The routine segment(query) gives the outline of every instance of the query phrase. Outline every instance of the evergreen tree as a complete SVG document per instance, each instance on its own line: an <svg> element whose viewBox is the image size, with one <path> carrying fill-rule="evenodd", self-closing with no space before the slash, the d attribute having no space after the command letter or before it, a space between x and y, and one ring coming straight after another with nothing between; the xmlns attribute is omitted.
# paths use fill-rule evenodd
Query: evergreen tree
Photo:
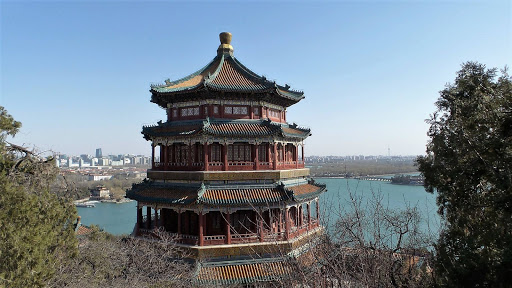
<svg viewBox="0 0 512 288"><path fill-rule="evenodd" d="M417 162L425 178L426 191L432 192L437 191L437 202L440 214L446 222L437 245L435 269L437 281L440 286L453 287L509 287L512 282L512 81L505 68L500 74L496 69L487 69L483 64L469 62L462 65L462 69L458 72L454 84L447 85L436 102L437 109L427 122L431 125L427 135L430 137L425 156L418 157Z"/></svg>
<svg viewBox="0 0 512 288"><path fill-rule="evenodd" d="M58 172L53 159L43 159L25 148L6 142L7 136L15 136L21 126L20 122L15 121L4 108L0 106L0 287L40 287L45 286L57 269L61 269L71 257L77 254L77 241L74 234L74 227L73 223L76 218L76 210L71 202L50 193L49 188Z"/></svg>

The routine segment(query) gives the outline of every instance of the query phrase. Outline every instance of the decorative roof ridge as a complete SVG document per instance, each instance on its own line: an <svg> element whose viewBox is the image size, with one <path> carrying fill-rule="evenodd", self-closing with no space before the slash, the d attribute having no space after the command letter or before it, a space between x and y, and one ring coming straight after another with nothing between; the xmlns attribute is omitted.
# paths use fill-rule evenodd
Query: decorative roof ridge
<svg viewBox="0 0 512 288"><path fill-rule="evenodd" d="M197 197L198 201L200 200L206 191L205 187L204 182L201 182L201 184L197 192Z"/></svg>
<svg viewBox="0 0 512 288"><path fill-rule="evenodd" d="M165 83L161 84L152 84L150 85L151 89L156 88L165 88L169 86L175 85L188 80L199 75L206 70L217 61L218 56L217 56L202 68L191 74L180 79L173 81L171 81L168 79L165 80ZM184 87L187 88L192 88L190 87Z"/></svg>
<svg viewBox="0 0 512 288"><path fill-rule="evenodd" d="M217 118L211 118L213 119L209 121L215 124L228 124L232 123L237 124L243 123L241 124L253 124L265 122L265 120L263 119L235 119Z"/></svg>
<svg viewBox="0 0 512 288"><path fill-rule="evenodd" d="M197 184L193 183L178 183L162 182L158 182L151 180L145 179L141 182L137 183L132 183L132 190L135 188L148 187L167 188L171 187L180 188L190 188L191 190L197 188L198 190L201 186Z"/></svg>
<svg viewBox="0 0 512 288"><path fill-rule="evenodd" d="M290 128L296 129L299 130L303 131L307 132L306 131L310 132L311 130L311 128L303 126L300 126L294 122L292 124L286 123L286 125Z"/></svg>
<svg viewBox="0 0 512 288"><path fill-rule="evenodd" d="M280 186L276 183L271 183L267 184L249 184L235 185L217 184L211 185L211 184L206 186L206 189L211 190L219 190L236 189L240 190L255 189L274 189L279 187Z"/></svg>
<svg viewBox="0 0 512 288"><path fill-rule="evenodd" d="M205 120L201 119L194 119L192 120L172 121L165 121L167 122L158 121L157 124L148 125L144 125L143 128L143 129L147 129L157 127L167 127L180 126L184 126L194 124L200 124Z"/></svg>
<svg viewBox="0 0 512 288"><path fill-rule="evenodd" d="M305 91L292 89L291 88L287 83L286 86L277 85L277 88L281 91L287 92L290 93L298 94L303 95Z"/></svg>
<svg viewBox="0 0 512 288"><path fill-rule="evenodd" d="M233 56L231 56L232 60L236 65L236 67L240 69L242 73L248 75L246 76L252 77L254 82L259 82L265 86L265 87L269 88L277 84L274 80L273 82L266 79L266 77L262 75L259 75L248 68L244 65L237 59Z"/></svg>
<svg viewBox="0 0 512 288"><path fill-rule="evenodd" d="M216 78L222 69L225 59L224 61L225 55L223 54L219 55L214 58L218 58L220 57L219 63L216 69L213 74L206 75L203 80L204 85L210 85L212 81Z"/></svg>
<svg viewBox="0 0 512 288"><path fill-rule="evenodd" d="M287 123L277 122L273 121L268 118L267 117L264 121L269 125L273 125L282 129L283 127L288 128L296 129L305 132L311 132L311 129L307 127L302 127L295 123L291 124Z"/></svg>
<svg viewBox="0 0 512 288"><path fill-rule="evenodd" d="M290 90L283 90L278 87L275 87L275 91L280 95L282 96L290 99L297 100L297 98L301 99L305 99L304 92L300 91ZM288 94L290 95L287 95ZM293 98L294 97L296 98Z"/></svg>
<svg viewBox="0 0 512 288"><path fill-rule="evenodd" d="M299 201L309 197L312 197L320 194L325 191L326 191L326 184L316 183L313 179L309 179L307 184L302 184L290 186L286 186L281 182L285 191L285 192L289 194L291 199L295 201ZM300 186L302 185L310 185L314 186L318 188L316 191L308 193L304 195L296 195L294 191L289 188Z"/></svg>
<svg viewBox="0 0 512 288"><path fill-rule="evenodd" d="M202 124L203 124L201 129L202 131L206 131L210 126L211 125L210 120L209 116L208 118L207 116L205 120L203 120Z"/></svg>
<svg viewBox="0 0 512 288"><path fill-rule="evenodd" d="M294 194L292 190L287 189L285 184L281 181L277 188L284 192L287 195L288 199L289 200L295 199L294 198Z"/></svg>

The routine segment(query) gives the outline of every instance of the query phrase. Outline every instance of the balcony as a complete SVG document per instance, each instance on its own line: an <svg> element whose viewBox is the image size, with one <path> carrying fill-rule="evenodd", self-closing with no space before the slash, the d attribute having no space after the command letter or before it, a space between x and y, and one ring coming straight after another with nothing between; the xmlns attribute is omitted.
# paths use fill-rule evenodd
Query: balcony
<svg viewBox="0 0 512 288"><path fill-rule="evenodd" d="M228 161L227 169L226 170L223 162L214 161L216 162L208 162L208 171L241 171L264 170L274 170L274 162L259 162L256 166L255 162L249 161ZM153 166L153 170L158 171L205 171L205 167L204 162L194 162L190 164L182 162L177 163L173 162L163 163L165 162L155 162ZM305 167L304 161L294 161L278 162L275 170L301 169Z"/></svg>

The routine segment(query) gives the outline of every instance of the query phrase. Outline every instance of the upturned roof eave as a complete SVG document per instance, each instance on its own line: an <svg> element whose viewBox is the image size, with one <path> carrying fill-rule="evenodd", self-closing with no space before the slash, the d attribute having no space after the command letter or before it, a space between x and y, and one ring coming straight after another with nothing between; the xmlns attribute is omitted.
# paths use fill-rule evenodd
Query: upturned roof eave
<svg viewBox="0 0 512 288"><path fill-rule="evenodd" d="M279 85L272 81L267 80L266 77L257 74L245 66L233 56L228 54L222 54L215 57L211 62L201 69L193 73L188 76L172 82L169 82L164 85L155 85L151 87L150 92L157 97L192 93L203 89L231 93L263 93L269 93L294 103L298 102L304 98L303 92L288 90L291 87ZM256 84L254 86L231 84L220 84L214 83L223 68L224 64L229 61L236 71L243 75L247 79ZM209 75L205 75L201 82L195 85L182 87L170 88L165 87L179 84L191 79L212 68L213 64L217 66L213 74ZM153 102L158 104L164 108L166 100L160 101L155 99ZM183 99L184 102L189 99ZM284 106L290 106L291 104Z"/></svg>
<svg viewBox="0 0 512 288"><path fill-rule="evenodd" d="M259 137L264 136L273 137L277 136L279 137L303 140L311 135L310 129L299 128L296 124L292 125L274 122L268 119L222 119L208 118L207 120L203 119L179 121L175 122L168 122L153 126L144 126L141 132L147 141L153 137L183 137L203 135L224 137L222 136L240 136ZM241 130L231 131L220 131L214 128L217 125L224 125L222 124L242 125ZM163 130L167 127L187 127L187 129L174 131L157 131L159 128ZM252 131L244 130L245 125L253 125L261 128ZM283 128L297 129L297 133L291 133L285 132Z"/></svg>

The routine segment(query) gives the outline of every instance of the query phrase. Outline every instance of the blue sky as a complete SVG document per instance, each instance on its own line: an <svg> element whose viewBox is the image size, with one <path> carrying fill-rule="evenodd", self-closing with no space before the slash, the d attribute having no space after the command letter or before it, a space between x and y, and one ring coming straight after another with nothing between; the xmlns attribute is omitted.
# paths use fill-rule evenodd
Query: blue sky
<svg viewBox="0 0 512 288"><path fill-rule="evenodd" d="M149 84L183 77L199 69L215 57L219 43L218 34L223 31L232 32L235 57L255 72L305 92L306 99L288 109L288 121L312 128L312 136L306 140L306 155L386 155L389 147L393 155L415 155L424 153L428 127L424 121L435 109L434 103L446 83L452 82L462 62L477 61L492 67L502 68L512 63L512 1L395 1L331 2L145 2L127 1L95 2L1 1L0 103L24 126L13 142L68 154L93 153L95 148L101 147L104 153L150 154L150 143L141 138L141 127L165 118L165 112L150 102Z"/></svg>

